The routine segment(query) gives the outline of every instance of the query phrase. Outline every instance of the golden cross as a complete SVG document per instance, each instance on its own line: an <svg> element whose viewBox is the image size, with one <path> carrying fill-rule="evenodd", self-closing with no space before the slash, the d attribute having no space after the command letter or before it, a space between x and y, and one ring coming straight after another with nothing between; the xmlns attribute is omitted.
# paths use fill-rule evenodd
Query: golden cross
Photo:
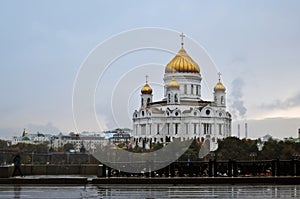
<svg viewBox="0 0 300 199"><path fill-rule="evenodd" d="M148 77L150 76L146 75L145 78L146 76L146 83L148 83Z"/></svg>
<svg viewBox="0 0 300 199"><path fill-rule="evenodd" d="M221 74L222 73L218 72L219 79L219 83L221 80Z"/></svg>
<svg viewBox="0 0 300 199"><path fill-rule="evenodd" d="M183 41L185 36L183 32L180 34L181 40L181 45L183 48L184 42Z"/></svg>

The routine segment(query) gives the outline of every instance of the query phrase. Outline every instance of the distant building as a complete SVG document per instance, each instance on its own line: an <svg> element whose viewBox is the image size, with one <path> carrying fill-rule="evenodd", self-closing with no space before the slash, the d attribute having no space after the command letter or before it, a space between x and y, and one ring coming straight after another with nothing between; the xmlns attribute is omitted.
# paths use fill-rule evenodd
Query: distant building
<svg viewBox="0 0 300 199"><path fill-rule="evenodd" d="M53 135L47 134L43 134L38 132L35 134L29 134L27 130L25 128L22 133L22 136L14 136L12 140L12 145L15 145L19 143L37 144L44 143L49 144L51 139L51 136Z"/></svg>
<svg viewBox="0 0 300 199"><path fill-rule="evenodd" d="M80 151L84 147L85 151L94 152L98 146L104 146L111 142L117 143L125 141L130 139L132 131L126 128L122 129L118 129L102 132L83 132L78 135L72 132L68 136L61 133L57 134L59 135L43 134L38 132L35 134L30 134L25 128L23 131L21 136L14 136L11 142L11 145L15 145L19 143L35 144L39 144L44 143L49 145L49 149L57 150L64 147L64 145L69 143L73 145L75 151Z"/></svg>

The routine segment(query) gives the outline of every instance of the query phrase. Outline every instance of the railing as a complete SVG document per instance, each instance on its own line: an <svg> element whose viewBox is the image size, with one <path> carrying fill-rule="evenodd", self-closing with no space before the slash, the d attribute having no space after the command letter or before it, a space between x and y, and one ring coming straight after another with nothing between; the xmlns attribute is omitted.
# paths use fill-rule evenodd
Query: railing
<svg viewBox="0 0 300 199"><path fill-rule="evenodd" d="M177 161L156 171L151 168L151 165L165 165L165 162L152 162L148 164L148 168L143 169L139 174L122 172L115 170L103 164L100 174L98 170L96 175L109 177L112 176L149 176L156 177L154 176L175 177L175 176L182 177L184 176L189 177L198 177L205 176L209 177L226 176L230 177L245 176L245 177L252 176L300 176L300 160L296 159L288 160L280 160L251 160L247 161L225 160L194 161ZM92 154L84 153L70 153L60 152L38 153L20 153L23 164L30 166L31 170L36 167L43 167L43 165L48 166L48 170L54 166L60 165L62 167L69 165L87 165L92 164L97 165L101 164L98 160L94 158ZM14 152L0 151L0 165L12 165L12 160L16 153ZM128 168L138 166L138 164L144 164L146 163L123 162L114 162L114 165L120 164L119 168L124 167Z"/></svg>
<svg viewBox="0 0 300 199"><path fill-rule="evenodd" d="M263 176L300 176L300 160L292 160L263 160L241 161L230 160L224 161L225 160L219 161L214 160L204 161L175 162L163 168L156 171L151 171L151 164L161 164L156 162L150 163L148 168L146 168L139 174L135 174L117 171L104 165L103 172L103 176L109 177L114 176L138 176L142 175L154 177L156 176L163 177L222 177L220 176L229 177L240 177ZM133 167L138 163L118 162L120 163L115 162L114 165L120 164L120 166L125 167Z"/></svg>
<svg viewBox="0 0 300 199"><path fill-rule="evenodd" d="M63 152L51 152L47 153L25 152L20 152L21 160L23 164L29 164L33 165L38 164L99 164L99 161L95 158L94 158L92 154L86 153L81 153L75 152L77 153ZM0 151L0 165L9 165L13 163L13 159L17 152Z"/></svg>

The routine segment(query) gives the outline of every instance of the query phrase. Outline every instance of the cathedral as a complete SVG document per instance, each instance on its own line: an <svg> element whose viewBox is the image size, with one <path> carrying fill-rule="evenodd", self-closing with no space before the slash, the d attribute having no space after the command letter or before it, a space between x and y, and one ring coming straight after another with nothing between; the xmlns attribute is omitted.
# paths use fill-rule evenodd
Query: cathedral
<svg viewBox="0 0 300 199"><path fill-rule="evenodd" d="M175 56L165 67L164 82L164 97L159 101L153 101L153 91L146 77L146 82L141 91L141 98L139 110L135 110L133 114L133 137L138 138L143 138L152 142L158 142L163 143L172 142L173 139L178 138L183 141L189 139L210 140L210 150L215 150L217 147L217 140L227 137L231 135L231 117L230 113L226 111L226 89L221 80L219 72L219 79L213 89L214 93L214 98L211 102L201 99L201 82L202 78L199 65L190 57L184 48L183 37L183 33L182 36L181 48Z"/></svg>

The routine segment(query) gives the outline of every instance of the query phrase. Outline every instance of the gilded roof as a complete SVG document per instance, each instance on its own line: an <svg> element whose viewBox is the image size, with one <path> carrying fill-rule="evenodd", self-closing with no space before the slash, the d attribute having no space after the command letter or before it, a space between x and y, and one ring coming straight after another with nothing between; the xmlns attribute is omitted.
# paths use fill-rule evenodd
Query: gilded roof
<svg viewBox="0 0 300 199"><path fill-rule="evenodd" d="M141 93L144 94L152 94L152 89L149 85L147 82L141 90Z"/></svg>
<svg viewBox="0 0 300 199"><path fill-rule="evenodd" d="M180 85L179 84L175 79L173 76L171 80L167 85L167 88L174 88L179 89Z"/></svg>
<svg viewBox="0 0 300 199"><path fill-rule="evenodd" d="M214 88L214 91L225 91L226 89L224 85L219 81Z"/></svg>
<svg viewBox="0 0 300 199"><path fill-rule="evenodd" d="M177 54L175 56L167 65L165 69L165 73L171 73L175 72L186 73L200 73L200 69L198 64L189 56L183 47L181 47L181 48Z"/></svg>

